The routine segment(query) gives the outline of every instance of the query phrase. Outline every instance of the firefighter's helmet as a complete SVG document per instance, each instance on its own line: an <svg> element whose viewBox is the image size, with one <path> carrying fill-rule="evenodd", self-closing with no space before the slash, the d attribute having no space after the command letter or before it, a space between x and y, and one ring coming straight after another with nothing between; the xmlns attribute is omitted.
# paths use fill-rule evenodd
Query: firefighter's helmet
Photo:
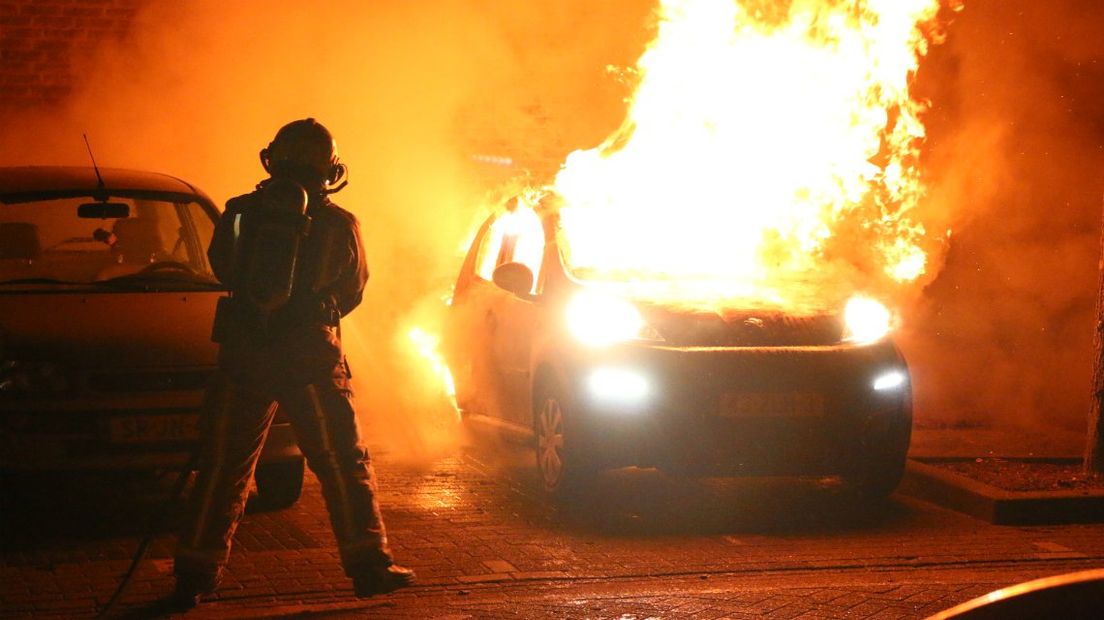
<svg viewBox="0 0 1104 620"><path fill-rule="evenodd" d="M313 118L307 118L290 122L282 127L268 146L260 151L261 162L267 172L274 177L290 178L308 189L331 193L344 187L344 182L339 183L347 174L347 167L339 161L333 136L324 126Z"/></svg>

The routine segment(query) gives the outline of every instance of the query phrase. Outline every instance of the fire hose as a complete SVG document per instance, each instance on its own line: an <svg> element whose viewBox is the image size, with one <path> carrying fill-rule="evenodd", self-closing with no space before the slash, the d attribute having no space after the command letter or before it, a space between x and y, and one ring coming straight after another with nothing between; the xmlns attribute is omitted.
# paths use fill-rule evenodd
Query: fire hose
<svg viewBox="0 0 1104 620"><path fill-rule="evenodd" d="M191 452L187 461L178 472L178 476L171 491L170 496L151 517L144 536L137 548L128 569L123 575L115 591L105 604L100 608L96 616L97 620L104 618L110 613L132 580L137 568L143 559L160 526L168 515L170 507L181 497L192 472L197 469L199 458L199 446L197 445Z"/></svg>

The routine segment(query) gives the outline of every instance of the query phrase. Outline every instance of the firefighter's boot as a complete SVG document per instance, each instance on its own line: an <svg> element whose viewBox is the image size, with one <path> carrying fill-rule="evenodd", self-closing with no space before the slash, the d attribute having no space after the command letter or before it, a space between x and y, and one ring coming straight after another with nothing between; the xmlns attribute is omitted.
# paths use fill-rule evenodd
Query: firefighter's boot
<svg viewBox="0 0 1104 620"><path fill-rule="evenodd" d="M413 584L415 580L415 574L413 570L395 564L359 568L352 575L355 595L359 597L368 597L378 594L390 592Z"/></svg>

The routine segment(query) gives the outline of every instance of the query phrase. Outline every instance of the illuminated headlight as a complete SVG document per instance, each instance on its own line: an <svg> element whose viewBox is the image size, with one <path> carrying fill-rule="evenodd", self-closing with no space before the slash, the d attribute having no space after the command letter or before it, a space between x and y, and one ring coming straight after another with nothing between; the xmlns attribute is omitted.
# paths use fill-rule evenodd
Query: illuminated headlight
<svg viewBox="0 0 1104 620"><path fill-rule="evenodd" d="M650 395L652 390L650 383L646 377L640 373L629 369L609 367L595 369L587 379L588 389L593 399L601 404L614 405L639 405L646 401Z"/></svg>
<svg viewBox="0 0 1104 620"><path fill-rule="evenodd" d="M892 316L890 312L884 305L877 301L866 297L856 296L849 300L844 311L845 330L843 340L848 342L863 343L869 343L879 340L888 334L891 330Z"/></svg>
<svg viewBox="0 0 1104 620"><path fill-rule="evenodd" d="M589 291L578 293L566 306L566 323L571 333L578 341L590 346L605 346L634 339L660 340L659 335L646 323L638 309L631 303L620 298Z"/></svg>
<svg viewBox="0 0 1104 620"><path fill-rule="evenodd" d="M55 364L47 362L8 360L0 362L0 395L12 395L32 393L62 392L69 388L69 382L63 370Z"/></svg>
<svg viewBox="0 0 1104 620"><path fill-rule="evenodd" d="M897 370L893 370L884 373L876 377L871 385L875 391L883 392L894 391L899 389L904 386L907 381L907 376L903 371Z"/></svg>

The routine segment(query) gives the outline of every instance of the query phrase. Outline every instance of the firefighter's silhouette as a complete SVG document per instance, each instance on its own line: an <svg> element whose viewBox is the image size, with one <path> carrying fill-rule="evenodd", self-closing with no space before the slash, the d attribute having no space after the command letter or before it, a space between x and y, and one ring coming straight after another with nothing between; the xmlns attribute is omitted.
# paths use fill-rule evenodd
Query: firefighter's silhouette
<svg viewBox="0 0 1104 620"><path fill-rule="evenodd" d="M339 162L331 133L310 117L286 124L259 156L269 176L255 191L229 200L218 223L208 253L214 272L232 293L218 305L213 336L219 344L219 371L204 404L198 474L175 556L176 598L180 605L191 606L216 589L228 559L232 537L242 515L260 451L278 405L291 422L307 462L320 481L344 569L361 597L411 584L414 572L393 563L376 497L376 484L368 453L359 437L348 383L349 375L339 336L339 319L359 305L368 273L355 216L330 202L328 195L344 187L345 166Z"/></svg>

